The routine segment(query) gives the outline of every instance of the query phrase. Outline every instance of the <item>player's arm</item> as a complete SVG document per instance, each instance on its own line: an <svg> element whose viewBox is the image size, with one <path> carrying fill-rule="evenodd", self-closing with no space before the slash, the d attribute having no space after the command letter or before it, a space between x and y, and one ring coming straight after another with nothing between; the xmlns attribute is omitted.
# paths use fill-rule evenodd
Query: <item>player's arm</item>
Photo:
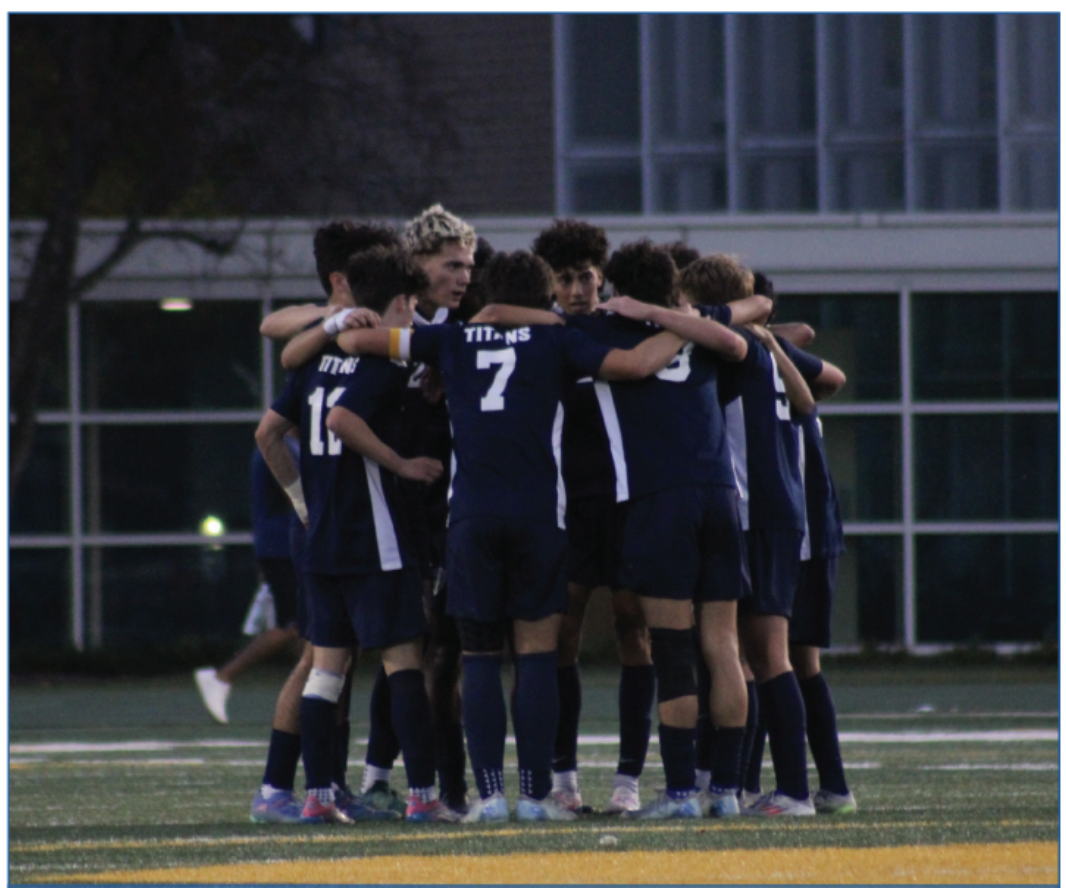
<svg viewBox="0 0 1066 888"><path fill-rule="evenodd" d="M338 405L331 408L326 420L326 428L339 438L345 446L401 477L430 484L443 474L443 464L438 460L427 457L403 458L377 436L362 417L345 407Z"/></svg>
<svg viewBox="0 0 1066 888"><path fill-rule="evenodd" d="M768 325L768 329L776 336L787 341L798 348L806 349L815 338L815 330L805 323L798 322Z"/></svg>
<svg viewBox="0 0 1066 888"><path fill-rule="evenodd" d="M260 332L264 337L277 341L289 340L303 330L310 324L328 317L337 308L326 305L307 304L286 307L275 311L265 317L261 323Z"/></svg>
<svg viewBox="0 0 1066 888"><path fill-rule="evenodd" d="M380 322L380 317L373 311L363 308L348 308L338 310L321 323L302 331L287 343L281 355L281 364L287 371L296 369L315 357L328 343L337 339L341 332L351 329L375 328Z"/></svg>
<svg viewBox="0 0 1066 888"><path fill-rule="evenodd" d="M494 326L515 327L565 324L564 318L553 311L495 303L491 303L480 310L471 320L470 324L486 324Z"/></svg>
<svg viewBox="0 0 1066 888"><path fill-rule="evenodd" d="M846 383L846 377L842 370L829 362L822 359L823 366L822 371L815 379L808 382L809 387L813 396L816 401L824 400L837 394Z"/></svg>
<svg viewBox="0 0 1066 888"><path fill-rule="evenodd" d="M346 330L337 337L337 344L345 352L355 355L375 355L383 357L399 358L399 354L390 354L390 345L395 339L398 347L401 332L409 333L398 328L376 327L371 329Z"/></svg>
<svg viewBox="0 0 1066 888"><path fill-rule="evenodd" d="M641 379L659 372L671 363L684 343L683 339L668 331L664 331L648 338L632 349L613 349L607 354L596 375L601 379L608 381L632 380Z"/></svg>
<svg viewBox="0 0 1066 888"><path fill-rule="evenodd" d="M731 310L731 324L739 326L750 323L764 323L769 317L773 307L772 301L765 296L756 294L744 299L727 303L727 307Z"/></svg>
<svg viewBox="0 0 1066 888"><path fill-rule="evenodd" d="M762 325L751 325L747 327L772 354L776 362L785 390L786 395L793 409L801 415L808 415L813 411L815 404L814 398L804 378L772 334Z"/></svg>
<svg viewBox="0 0 1066 888"><path fill-rule="evenodd" d="M270 408L263 416L255 434L256 443L274 477L289 496L295 510L301 521L307 525L308 515L300 478L298 465L284 439L289 430L294 428L294 424Z"/></svg>
<svg viewBox="0 0 1066 888"><path fill-rule="evenodd" d="M713 319L646 303L626 296L617 296L596 309L611 311L634 320L649 321L683 338L715 352L722 358L729 361L742 361L747 353L747 342L743 337Z"/></svg>

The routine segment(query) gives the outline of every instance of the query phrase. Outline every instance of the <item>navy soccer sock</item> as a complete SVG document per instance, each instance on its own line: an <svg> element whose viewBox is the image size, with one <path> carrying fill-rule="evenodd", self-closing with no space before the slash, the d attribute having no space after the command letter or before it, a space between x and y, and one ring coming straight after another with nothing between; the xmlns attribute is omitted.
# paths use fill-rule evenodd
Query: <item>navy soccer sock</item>
<svg viewBox="0 0 1066 888"><path fill-rule="evenodd" d="M417 669L404 669L393 673L388 678L392 693L392 722L400 739L409 788L415 790L434 786L433 734L425 728L431 721L430 706L423 672Z"/></svg>
<svg viewBox="0 0 1066 888"><path fill-rule="evenodd" d="M767 730L778 791L796 799L806 799L809 794L806 764L806 728L803 698L794 672L790 670L758 686L761 708L765 709Z"/></svg>
<svg viewBox="0 0 1066 888"><path fill-rule="evenodd" d="M502 655L463 655L462 699L464 727L466 732L468 752L480 797L484 799L496 792L503 792L503 765L507 723L507 718L501 678Z"/></svg>
<svg viewBox="0 0 1066 888"><path fill-rule="evenodd" d="M437 722L434 727L434 754L436 763L441 796L448 802L458 804L468 791L465 777L466 765L466 756L462 722L454 718L450 718L445 721Z"/></svg>
<svg viewBox="0 0 1066 888"><path fill-rule="evenodd" d="M365 762L381 769L391 769L400 751L400 743L392 722L392 690L382 664L377 672L370 700L370 727Z"/></svg>
<svg viewBox="0 0 1066 888"><path fill-rule="evenodd" d="M558 690L559 710L558 725L554 741L554 749L552 761L552 771L559 772L575 771L577 767L577 738L582 700L580 673L578 664L558 667L556 671Z"/></svg>
<svg viewBox="0 0 1066 888"><path fill-rule="evenodd" d="M559 704L557 668L557 651L520 655L515 658L517 679L513 713L521 792L532 799L539 800L545 798L551 790L552 750L559 723Z"/></svg>
<svg viewBox="0 0 1066 888"><path fill-rule="evenodd" d="M696 664L698 711L696 730L696 768L701 771L712 771L714 737L714 730L710 714L710 694L711 678L710 671L697 644L697 657Z"/></svg>
<svg viewBox="0 0 1066 888"><path fill-rule="evenodd" d="M818 773L820 788L845 796L848 792L839 743L835 707L829 687L821 672L799 682L806 711L807 738Z"/></svg>
<svg viewBox="0 0 1066 888"><path fill-rule="evenodd" d="M712 728L713 738L711 743L713 754L710 762L711 786L716 790L736 790L740 785L740 770L746 729L739 727L733 728Z"/></svg>
<svg viewBox="0 0 1066 888"><path fill-rule="evenodd" d="M746 683L748 695L748 704L740 772L742 788L747 792L757 794L761 792L761 769L766 736L765 716L764 709L760 706L756 683L751 681Z"/></svg>
<svg viewBox="0 0 1066 888"><path fill-rule="evenodd" d="M300 701L300 719L303 757L308 789L328 789L331 785L336 735L336 714L337 704L315 697L304 697Z"/></svg>
<svg viewBox="0 0 1066 888"><path fill-rule="evenodd" d="M295 775L301 752L301 734L293 734L276 729L272 729L266 765L263 779L263 783L276 789L292 791L294 789Z"/></svg>
<svg viewBox="0 0 1066 888"><path fill-rule="evenodd" d="M351 725L347 718L336 725L336 734L334 744L334 751L332 777L333 782L340 787L347 787L346 775L349 752Z"/></svg>
<svg viewBox="0 0 1066 888"><path fill-rule="evenodd" d="M680 798L689 795L695 791L695 729L669 726L660 723L659 728L660 750L664 768L667 792L672 796Z"/></svg>
<svg viewBox="0 0 1066 888"><path fill-rule="evenodd" d="M621 678L619 688L619 711L620 745L617 773L634 777L640 777L646 759L652 723L651 714L655 692L654 666L650 665L621 666Z"/></svg>

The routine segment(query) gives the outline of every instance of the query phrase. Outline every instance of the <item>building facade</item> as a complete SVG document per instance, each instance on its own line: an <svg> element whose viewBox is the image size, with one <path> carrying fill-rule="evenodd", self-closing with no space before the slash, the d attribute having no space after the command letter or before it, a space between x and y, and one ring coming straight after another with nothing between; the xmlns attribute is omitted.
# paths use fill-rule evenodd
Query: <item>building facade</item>
<svg viewBox="0 0 1066 888"><path fill-rule="evenodd" d="M841 646L881 644L919 650L962 644L1024 645L1057 642L1059 454L1058 427L1058 19L1040 15L410 16L472 107L466 133L469 152L442 196L499 249L526 248L553 216L576 215L605 226L613 247L645 235L657 241L685 240L705 252L730 252L774 278L783 318L807 320L819 333L811 349L845 369L849 386L820 409L848 532L833 638ZM276 350L257 336L260 317L280 305L321 297L309 247L318 220L246 222L238 248L225 258L208 258L188 244L160 241L140 249L67 313L65 329L47 371L37 446L10 508L10 624L12 645L96 647L234 635L256 582L250 543L249 485L252 430L282 381ZM38 225L12 225L10 251L11 312L16 314ZM90 264L119 232L118 223L92 222L84 227L81 262Z"/></svg>

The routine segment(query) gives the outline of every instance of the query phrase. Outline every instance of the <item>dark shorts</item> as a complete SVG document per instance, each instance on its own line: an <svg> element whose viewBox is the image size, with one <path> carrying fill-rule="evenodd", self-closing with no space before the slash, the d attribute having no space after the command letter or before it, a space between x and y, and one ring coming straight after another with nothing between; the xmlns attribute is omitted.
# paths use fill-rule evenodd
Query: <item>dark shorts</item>
<svg viewBox="0 0 1066 888"><path fill-rule="evenodd" d="M449 527L447 545L447 614L484 623L505 619L539 620L565 611L567 606L566 563L567 540L565 531L551 524L512 517L476 517L457 521Z"/></svg>
<svg viewBox="0 0 1066 888"><path fill-rule="evenodd" d="M320 647L352 647L357 645L364 649L384 649L420 636L428 629L423 607L422 584L418 567L394 571L344 575L308 574L309 609L311 620L311 642Z"/></svg>
<svg viewBox="0 0 1066 888"><path fill-rule="evenodd" d="M826 558L815 558L801 563L795 600L789 626L789 639L791 643L828 649L830 645L831 615L837 577L839 558L833 556Z"/></svg>
<svg viewBox="0 0 1066 888"><path fill-rule="evenodd" d="M663 490L631 501L627 518L624 541L625 562L620 577L622 584L644 597L695 601L731 601L743 598L750 589L736 488L717 485L696 485Z"/></svg>
<svg viewBox="0 0 1066 888"><path fill-rule="evenodd" d="M752 593L751 597L740 603L740 614L791 617L799 574L800 554L803 532L796 530L772 530L754 529L746 532Z"/></svg>
<svg viewBox="0 0 1066 888"><path fill-rule="evenodd" d="M277 626L283 628L298 624L298 584L296 572L291 558L262 558L256 560L265 582L270 588L274 601Z"/></svg>
<svg viewBox="0 0 1066 888"><path fill-rule="evenodd" d="M569 582L589 588L604 586L620 588L619 577L623 561L623 540L628 503L617 503L612 496L599 497L585 497L568 500L566 517L568 545L567 566L567 578Z"/></svg>
<svg viewBox="0 0 1066 888"><path fill-rule="evenodd" d="M291 561L293 565L297 584L297 601L296 624L300 637L306 640L311 640L311 621L308 603L309 596L307 582L308 573L306 569L306 530L299 521L294 521L290 528L290 545L292 556Z"/></svg>

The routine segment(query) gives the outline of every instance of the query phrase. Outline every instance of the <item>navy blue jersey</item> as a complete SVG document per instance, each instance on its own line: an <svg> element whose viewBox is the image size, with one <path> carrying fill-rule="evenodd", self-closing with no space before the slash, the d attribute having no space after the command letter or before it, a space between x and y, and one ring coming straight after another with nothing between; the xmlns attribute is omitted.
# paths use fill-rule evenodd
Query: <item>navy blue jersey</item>
<svg viewBox="0 0 1066 888"><path fill-rule="evenodd" d="M821 422L816 409L810 414L797 419L803 442L803 471L807 517L807 542L805 550L809 547L810 557L821 558L838 556L844 552L843 528L838 499L829 468ZM822 373L823 364L820 359L779 338L778 342L809 384Z"/></svg>
<svg viewBox="0 0 1066 888"><path fill-rule="evenodd" d="M734 485L734 481L717 394L718 355L688 342L669 366L644 380L613 383L596 382L596 391L611 444L611 454L616 476L615 499L620 502L666 488L690 484ZM632 348L661 329L614 315L570 318L569 322L601 342L620 348Z"/></svg>
<svg viewBox="0 0 1066 888"><path fill-rule="evenodd" d="M487 325L438 325L416 329L411 335L411 359L438 364L443 375L454 439L449 522L476 516L516 516L565 526L565 494L560 471L564 384L573 377L596 374L609 350L574 330L559 326L538 326L499 331Z"/></svg>
<svg viewBox="0 0 1066 888"><path fill-rule="evenodd" d="M324 425L330 409L338 404L361 416L384 443L394 444L400 413L400 398L410 370L404 365L376 357L351 357L332 342L313 360L292 375L271 409L300 427L300 472L309 516L306 549L307 569L313 573L332 574L368 573L402 569L406 564L406 544L397 516L397 476L346 447Z"/></svg>
<svg viewBox="0 0 1066 888"><path fill-rule="evenodd" d="M805 511L798 428L793 422L784 384L773 355L748 330L740 329L739 333L748 340L748 350L745 359L739 363L727 365L720 376L719 396L724 408L727 432L741 499L741 513L744 529L805 530Z"/></svg>
<svg viewBox="0 0 1066 888"><path fill-rule="evenodd" d="M290 500L273 475L257 446L253 450L251 462L251 496L254 554L257 559L290 557L289 533L290 521L295 513ZM286 443L292 442L292 438L286 435Z"/></svg>

